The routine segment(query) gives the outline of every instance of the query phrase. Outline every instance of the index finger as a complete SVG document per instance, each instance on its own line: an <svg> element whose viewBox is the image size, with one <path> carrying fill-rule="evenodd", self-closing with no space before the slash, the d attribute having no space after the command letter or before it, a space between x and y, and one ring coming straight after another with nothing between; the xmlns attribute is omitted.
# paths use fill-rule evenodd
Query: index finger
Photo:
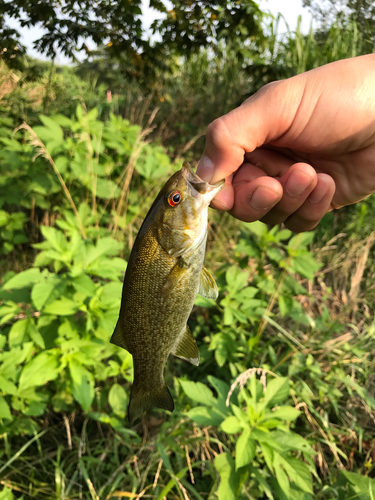
<svg viewBox="0 0 375 500"><path fill-rule="evenodd" d="M265 86L253 96L248 99L239 107L212 122L207 129L205 150L198 164L197 174L204 180L213 183L227 177L238 169L244 161L245 152L251 152L258 147L277 140L288 130L292 123L303 93L303 81L298 76L289 80L274 82ZM291 83L292 79L297 79Z"/></svg>

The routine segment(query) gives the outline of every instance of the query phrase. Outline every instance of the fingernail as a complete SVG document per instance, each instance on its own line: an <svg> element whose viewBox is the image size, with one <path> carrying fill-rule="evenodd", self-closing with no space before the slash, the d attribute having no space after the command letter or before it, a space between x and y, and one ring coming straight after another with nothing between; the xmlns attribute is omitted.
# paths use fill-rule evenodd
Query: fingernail
<svg viewBox="0 0 375 500"><path fill-rule="evenodd" d="M285 189L289 196L296 197L302 195L311 183L313 179L308 175L303 172L296 170L295 169L288 179L286 183Z"/></svg>
<svg viewBox="0 0 375 500"><path fill-rule="evenodd" d="M320 182L309 196L308 199L311 203L316 204L321 202L327 193L328 189L326 183L320 180Z"/></svg>
<svg viewBox="0 0 375 500"><path fill-rule="evenodd" d="M252 207L257 210L264 210L270 207L275 204L276 198L277 193L275 191L264 186L258 186L253 193L250 198L249 202Z"/></svg>
<svg viewBox="0 0 375 500"><path fill-rule="evenodd" d="M203 180L209 183L210 183L213 177L214 173L214 165L212 161L209 157L205 156L202 156L199 162L197 169L197 175Z"/></svg>

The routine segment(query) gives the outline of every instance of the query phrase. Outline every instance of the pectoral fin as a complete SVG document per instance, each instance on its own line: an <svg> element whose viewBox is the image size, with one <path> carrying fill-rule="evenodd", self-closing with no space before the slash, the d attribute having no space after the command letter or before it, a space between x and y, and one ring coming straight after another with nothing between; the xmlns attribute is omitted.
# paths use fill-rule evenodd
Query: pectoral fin
<svg viewBox="0 0 375 500"><path fill-rule="evenodd" d="M175 265L172 269L165 283L162 288L161 293L161 299L164 300L168 297L169 294L179 286L180 280L185 276L186 267L182 259L178 259L177 263Z"/></svg>
<svg viewBox="0 0 375 500"><path fill-rule="evenodd" d="M197 345L193 336L192 335L188 325L186 325L186 328L183 332L178 338L177 342L171 352L174 355L178 357L188 361L197 367L199 364L199 351Z"/></svg>
<svg viewBox="0 0 375 500"><path fill-rule="evenodd" d="M218 295L218 289L215 280L206 268L202 266L202 270L200 274L199 286L198 293L205 298L210 299L217 299Z"/></svg>
<svg viewBox="0 0 375 500"><path fill-rule="evenodd" d="M119 319L117 322L114 332L111 337L110 342L111 343L125 349L126 350L128 350L126 344Z"/></svg>

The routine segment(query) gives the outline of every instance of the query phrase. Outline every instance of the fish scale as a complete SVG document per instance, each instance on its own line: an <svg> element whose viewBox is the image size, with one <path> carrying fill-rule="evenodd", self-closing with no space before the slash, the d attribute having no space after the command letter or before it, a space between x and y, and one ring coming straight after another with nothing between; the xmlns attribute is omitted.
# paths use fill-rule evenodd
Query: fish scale
<svg viewBox="0 0 375 500"><path fill-rule="evenodd" d="M187 323L197 292L208 298L216 298L218 292L213 278L203 266L207 235L207 211L209 203L222 187L224 180L215 185L211 185L199 178L187 163L170 178L157 196L146 217L136 238L129 260L124 280L119 318L114 332L111 338L111 342L128 350L133 355L134 379L129 402L128 416L130 422L141 416L148 409L156 407L172 411L174 407L173 400L164 381L164 370L168 357L171 353L196 365L199 363L199 351Z"/></svg>

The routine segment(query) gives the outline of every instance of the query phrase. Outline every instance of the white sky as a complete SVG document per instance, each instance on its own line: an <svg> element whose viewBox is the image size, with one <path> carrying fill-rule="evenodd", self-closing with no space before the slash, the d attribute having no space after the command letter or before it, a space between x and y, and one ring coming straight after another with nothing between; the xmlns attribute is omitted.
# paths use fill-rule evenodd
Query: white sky
<svg viewBox="0 0 375 500"><path fill-rule="evenodd" d="M269 11L275 16L281 12L292 30L296 28L298 15L302 15L302 28L305 33L309 30L311 21L311 16L308 9L302 7L302 0L259 0L260 10ZM46 59L46 57L37 52L33 48L33 41L37 39L43 34L43 29L36 27L30 28L21 28L16 21L11 20L7 23L19 30L22 36L21 41L27 48L27 52L32 56L41 59ZM160 17L157 12L148 8L149 0L142 0L144 15L144 24L147 29L156 17ZM56 61L57 64L69 64L71 61L61 54L57 54Z"/></svg>

